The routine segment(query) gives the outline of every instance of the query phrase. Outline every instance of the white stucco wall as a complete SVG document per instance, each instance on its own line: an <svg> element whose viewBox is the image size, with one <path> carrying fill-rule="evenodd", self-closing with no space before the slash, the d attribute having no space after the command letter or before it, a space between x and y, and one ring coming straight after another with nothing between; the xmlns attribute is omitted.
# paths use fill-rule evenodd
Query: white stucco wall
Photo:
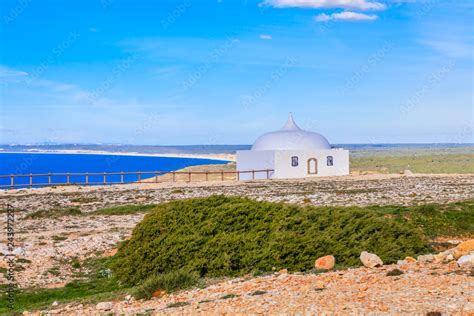
<svg viewBox="0 0 474 316"><path fill-rule="evenodd" d="M268 151L250 150L237 152L237 170L242 171L270 169L274 169L274 173L270 173L270 177L278 179L293 178L301 178L319 176L336 176L349 174L349 151L341 149L331 149L327 150L276 150ZM317 161L317 174L308 174L308 159L315 158ZM266 179L266 173L255 173L255 179ZM241 180L247 180L252 179L252 174L241 174ZM292 166L291 161L293 156L298 157L298 166ZM333 166L327 166L327 156L333 156Z"/></svg>
<svg viewBox="0 0 474 316"><path fill-rule="evenodd" d="M275 157L274 151L259 151L245 150L243 151L237 151L237 162L236 167L237 171L244 171L259 170L274 169ZM266 179L267 177L266 172L259 172L254 174L255 179ZM252 173L246 173L244 174L240 174L240 180L252 180ZM273 178L273 172L270 172L269 176Z"/></svg>
<svg viewBox="0 0 474 316"><path fill-rule="evenodd" d="M274 178L300 178L318 176L328 176L349 175L349 151L341 149L331 149L329 150L305 151L275 151L275 171ZM317 174L308 174L308 159L310 159L314 157L317 161ZM291 157L294 156L298 157L298 166L294 168L291 164ZM333 156L333 166L327 166L327 156Z"/></svg>

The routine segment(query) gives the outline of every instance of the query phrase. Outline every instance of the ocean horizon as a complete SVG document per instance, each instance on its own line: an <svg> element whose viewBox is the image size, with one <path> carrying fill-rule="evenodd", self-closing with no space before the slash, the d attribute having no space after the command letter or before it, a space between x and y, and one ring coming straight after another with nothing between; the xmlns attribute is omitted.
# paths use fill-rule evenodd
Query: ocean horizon
<svg viewBox="0 0 474 316"><path fill-rule="evenodd" d="M71 144L65 143L63 144L31 144L27 145L13 144L0 144L0 153L5 152L38 152L52 150L86 150L101 151L117 153L159 154L205 154L228 153L234 153L238 150L248 150L253 146L249 144L240 144L208 145L204 144L198 145L141 145L119 144ZM474 143L336 143L331 145L336 148L342 148L350 150L377 149L384 148L388 149L393 148L449 148L474 147Z"/></svg>

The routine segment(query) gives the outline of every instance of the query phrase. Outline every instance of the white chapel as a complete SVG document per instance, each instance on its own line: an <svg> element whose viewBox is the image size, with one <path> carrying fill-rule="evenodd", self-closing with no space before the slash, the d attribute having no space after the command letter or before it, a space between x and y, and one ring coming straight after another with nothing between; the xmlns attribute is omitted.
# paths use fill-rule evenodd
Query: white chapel
<svg viewBox="0 0 474 316"><path fill-rule="evenodd" d="M257 139L250 150L237 151L237 171L264 170L270 169L269 178L277 179L292 178L300 178L320 176L340 176L349 174L349 151L338 148L332 148L327 139L323 136L317 133L303 130L294 122L291 112L286 123L280 130L263 134ZM242 173L239 180L260 179L267 179L267 172L257 172L253 173Z"/></svg>

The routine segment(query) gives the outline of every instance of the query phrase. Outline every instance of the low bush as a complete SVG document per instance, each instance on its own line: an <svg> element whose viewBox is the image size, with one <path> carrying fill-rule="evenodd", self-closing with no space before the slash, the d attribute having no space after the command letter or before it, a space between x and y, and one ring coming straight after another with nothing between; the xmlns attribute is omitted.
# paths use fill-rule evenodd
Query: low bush
<svg viewBox="0 0 474 316"><path fill-rule="evenodd" d="M175 271L169 273L163 274L153 275L145 280L144 282L135 288L133 292L133 296L137 299L150 299L153 293L157 290L163 290L169 293L174 291L191 287L197 284L200 276L195 273L190 273L182 271Z"/></svg>
<svg viewBox="0 0 474 316"><path fill-rule="evenodd" d="M394 215L399 218L403 218L423 230L424 234L431 238L439 236L464 236L471 239L474 235L474 200L468 200L464 201L445 204L424 204L410 207L398 206L372 206L367 209L382 214L387 214Z"/></svg>
<svg viewBox="0 0 474 316"><path fill-rule="evenodd" d="M82 264L88 272L83 276L83 280L72 281L62 288L55 288L51 289L43 288L27 288L17 289L13 310L9 309L6 291L1 291L0 296L0 315L19 315L25 310L45 309L50 308L52 303L57 300L60 303L72 302L79 303L88 303L93 304L102 301L111 300L125 295L126 290L121 287L116 279L105 277L99 272L103 269L107 269L110 258L102 258L98 259L94 258L88 260ZM54 275L59 274L59 267L54 267L47 271Z"/></svg>
<svg viewBox="0 0 474 316"><path fill-rule="evenodd" d="M95 211L86 214L91 215L128 215L132 214L145 212L149 211L155 207L157 206L153 204L149 204L147 205L125 205L99 209Z"/></svg>
<svg viewBox="0 0 474 316"><path fill-rule="evenodd" d="M312 269L315 258L329 254L334 255L338 264L342 266L354 266L360 264L359 255L364 250L378 254L388 264L406 256L413 256L427 251L427 241L424 237L422 230L409 220L401 216L387 216L382 212L356 207L327 207L299 206L281 203L259 202L245 198L217 196L207 198L201 198L175 201L159 205L154 209L135 227L131 239L122 243L112 263L112 269L119 280L128 286L139 284L151 274L164 274L178 270L190 272L197 272L202 276L218 277L223 276L235 276L260 271L264 272L286 268L291 271L306 271Z"/></svg>
<svg viewBox="0 0 474 316"><path fill-rule="evenodd" d="M80 215L82 214L81 210L77 208L72 207L70 208L55 208L47 210L42 210L36 211L25 216L25 219L37 219L46 218L55 219L66 216L75 216Z"/></svg>

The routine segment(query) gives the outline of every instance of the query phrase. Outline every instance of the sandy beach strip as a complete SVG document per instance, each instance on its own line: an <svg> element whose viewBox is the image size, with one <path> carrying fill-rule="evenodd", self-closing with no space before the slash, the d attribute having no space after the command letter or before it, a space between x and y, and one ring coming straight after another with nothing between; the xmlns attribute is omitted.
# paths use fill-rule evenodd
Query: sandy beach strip
<svg viewBox="0 0 474 316"><path fill-rule="evenodd" d="M0 151L0 153L32 154L83 154L106 155L129 156L154 157L186 158L215 160L232 161L236 161L236 155L228 153L214 153L204 154L182 153L151 153L129 152L114 152L106 151L84 150L38 150L38 151L31 149L32 150L15 152L7 151L4 152Z"/></svg>

